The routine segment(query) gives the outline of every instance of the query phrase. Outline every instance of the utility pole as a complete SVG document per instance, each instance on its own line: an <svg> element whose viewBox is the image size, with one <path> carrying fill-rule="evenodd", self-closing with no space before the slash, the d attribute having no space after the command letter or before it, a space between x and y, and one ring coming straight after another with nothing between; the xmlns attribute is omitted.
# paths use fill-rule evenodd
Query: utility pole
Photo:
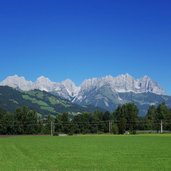
<svg viewBox="0 0 171 171"><path fill-rule="evenodd" d="M51 120L51 136L53 136L53 122Z"/></svg>
<svg viewBox="0 0 171 171"><path fill-rule="evenodd" d="M112 121L109 121L109 133L111 133L112 129Z"/></svg>
<svg viewBox="0 0 171 171"><path fill-rule="evenodd" d="M161 119L161 135L163 132L163 121Z"/></svg>

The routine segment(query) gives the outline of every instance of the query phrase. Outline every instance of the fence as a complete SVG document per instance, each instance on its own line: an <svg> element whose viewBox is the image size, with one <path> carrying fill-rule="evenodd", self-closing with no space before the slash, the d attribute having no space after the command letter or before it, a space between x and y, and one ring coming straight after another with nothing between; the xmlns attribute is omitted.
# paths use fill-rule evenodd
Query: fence
<svg viewBox="0 0 171 171"><path fill-rule="evenodd" d="M49 135L68 134L102 134L102 133L121 134L128 133L126 134L133 133L170 133L171 131L171 121L169 120L162 120L157 122L155 121L140 121L128 122L122 123L117 121L111 120L107 121L85 122L59 122L57 123L53 121L49 122L45 121L39 123L27 122L10 122L0 123L0 134L6 135L7 134L21 135L22 134L44 134Z"/></svg>

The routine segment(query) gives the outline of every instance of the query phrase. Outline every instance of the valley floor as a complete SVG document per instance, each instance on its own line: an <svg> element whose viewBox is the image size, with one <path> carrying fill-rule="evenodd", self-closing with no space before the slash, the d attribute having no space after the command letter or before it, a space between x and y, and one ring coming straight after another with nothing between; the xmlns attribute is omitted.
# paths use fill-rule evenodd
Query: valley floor
<svg viewBox="0 0 171 171"><path fill-rule="evenodd" d="M86 136L56 137L44 136L24 136L4 137L0 137L0 171L69 171L171 171L171 135L148 135L122 136L102 135L98 136L88 135Z"/></svg>

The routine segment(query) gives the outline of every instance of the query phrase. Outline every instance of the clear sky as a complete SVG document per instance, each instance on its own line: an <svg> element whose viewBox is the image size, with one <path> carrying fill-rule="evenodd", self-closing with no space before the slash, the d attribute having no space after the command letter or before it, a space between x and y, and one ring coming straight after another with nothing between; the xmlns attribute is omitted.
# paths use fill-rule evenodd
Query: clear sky
<svg viewBox="0 0 171 171"><path fill-rule="evenodd" d="M69 78L79 84L86 78L105 76L110 74L114 76L125 73L129 73L136 78L148 75L155 80L171 95L171 4L171 0L14 0L0 0L0 81L7 76L16 74L21 75L29 79L34 81L38 76L43 75L48 77L54 81L60 81Z"/></svg>

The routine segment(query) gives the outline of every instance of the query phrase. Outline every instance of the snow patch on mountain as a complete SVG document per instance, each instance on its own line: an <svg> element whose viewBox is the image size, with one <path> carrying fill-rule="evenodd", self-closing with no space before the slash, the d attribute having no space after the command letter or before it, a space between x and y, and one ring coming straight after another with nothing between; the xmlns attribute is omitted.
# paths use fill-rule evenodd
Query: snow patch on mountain
<svg viewBox="0 0 171 171"><path fill-rule="evenodd" d="M66 80L62 82L62 83L68 92L71 97L76 97L78 94L80 90L80 87L77 87L73 81L69 79Z"/></svg>

